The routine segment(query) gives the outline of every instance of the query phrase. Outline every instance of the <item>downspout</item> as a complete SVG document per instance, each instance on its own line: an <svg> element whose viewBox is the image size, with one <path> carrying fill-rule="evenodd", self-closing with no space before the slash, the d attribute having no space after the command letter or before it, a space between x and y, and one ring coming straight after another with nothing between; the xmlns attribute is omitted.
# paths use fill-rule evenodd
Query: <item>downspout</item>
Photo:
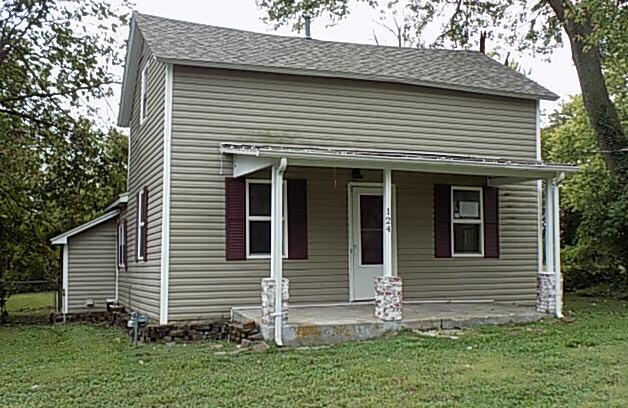
<svg viewBox="0 0 628 408"><path fill-rule="evenodd" d="M541 274L543 271L543 196L543 185L542 179L536 180L537 200L537 274ZM540 121L540 100L536 100L536 116L535 139L536 161L541 162L542 160L541 136Z"/></svg>
<svg viewBox="0 0 628 408"><path fill-rule="evenodd" d="M283 328L283 275L282 271L283 255L283 224L282 220L283 212L283 177L287 164L287 158L281 158L277 167L273 174L274 182L273 186L275 190L274 192L275 202L273 217L275 221L273 226L275 238L273 255L275 286L275 311L274 315L275 319L275 328L274 332L275 342L278 346L283 346L282 336Z"/></svg>
<svg viewBox="0 0 628 408"><path fill-rule="evenodd" d="M69 310L69 298L68 294L69 284L69 243L66 238L66 242L63 246L62 277L63 295L63 304L62 308L64 323L66 320L66 316Z"/></svg>

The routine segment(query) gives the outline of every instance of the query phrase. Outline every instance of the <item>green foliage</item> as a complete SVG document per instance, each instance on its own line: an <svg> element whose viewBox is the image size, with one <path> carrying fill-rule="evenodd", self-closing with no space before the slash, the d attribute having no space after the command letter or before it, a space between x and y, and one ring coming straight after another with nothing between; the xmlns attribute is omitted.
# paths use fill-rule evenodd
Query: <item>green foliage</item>
<svg viewBox="0 0 628 408"><path fill-rule="evenodd" d="M110 68L122 62L119 55L121 48L114 35L117 28L126 23L126 16L105 1L87 0L6 0L0 6L0 281L49 278L58 274L57 256L48 241L51 236L87 220L101 210L103 205L125 189L127 138L116 130L102 131L90 120L99 113L92 102L111 93L111 87L115 82ZM4 285L4 291L10 290L10 285Z"/></svg>
<svg viewBox="0 0 628 408"><path fill-rule="evenodd" d="M263 354L248 352L229 354L236 349L231 344L203 342L188 344L131 346L125 333L114 329L82 325L36 326L0 328L0 406L39 406L253 407L625 407L628 400L628 302L567 297L565 311L575 317L575 323L550 321L523 326L508 326L468 330L457 340L418 336L408 333L394 337L324 348L283 350L273 349Z"/></svg>
<svg viewBox="0 0 628 408"><path fill-rule="evenodd" d="M607 170L605 163L597 147L596 140L580 97L574 97L557 112L551 116L551 125L542 132L543 153L544 159L549 161L578 163L580 168L578 173L566 177L561 189L561 211L563 219L563 236L565 247L563 251L563 258L565 277L565 288L570 289L577 289L600 283L606 283L625 288L628 281L626 270L628 266L628 191L619 187Z"/></svg>

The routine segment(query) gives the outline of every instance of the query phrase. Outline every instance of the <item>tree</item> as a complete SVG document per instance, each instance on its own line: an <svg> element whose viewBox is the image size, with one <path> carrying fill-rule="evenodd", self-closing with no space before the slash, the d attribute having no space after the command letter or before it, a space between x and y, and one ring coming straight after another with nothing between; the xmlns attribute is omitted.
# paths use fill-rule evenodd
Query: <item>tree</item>
<svg viewBox="0 0 628 408"><path fill-rule="evenodd" d="M628 265L628 191L617 188L607 169L604 159L597 149L594 133L586 112L581 95L573 98L550 117L552 123L542 131L542 146L544 159L555 162L574 162L579 164L580 171L566 178L561 188L561 217L562 237L564 246L563 257L566 289L577 289L601 283L609 284L620 291L625 290L628 277L626 269ZM626 112L625 100L619 99L619 112ZM626 122L627 116L623 115L622 119Z"/></svg>
<svg viewBox="0 0 628 408"><path fill-rule="evenodd" d="M125 189L126 181L126 137L115 130L102 130L95 125L93 118L99 115L95 102L110 94L116 81L112 68L121 63L120 52L122 48L115 35L116 30L127 21L124 1L118 9L106 1L86 0L5 0L0 7L0 282L25 278L42 278L57 273L57 258L48 241L51 236L88 219L102 209L103 204Z"/></svg>
<svg viewBox="0 0 628 408"><path fill-rule="evenodd" d="M562 35L566 33L571 45L573 59L579 78L585 107L597 141L597 145L611 174L615 177L620 188L628 189L628 139L619 117L616 106L609 95L608 70L615 69L617 83L623 82L625 94L628 62L628 7L625 0L539 0L532 5L526 0L387 0L383 6L376 0L356 0L376 9L389 9L404 3L406 10L414 16L415 37L420 38L428 23L441 20L445 22L433 45L468 48L475 44L481 32L485 32L486 37L523 50L549 55L554 48L562 44ZM303 12L315 17L325 15L335 22L347 16L350 10L349 0L256 0L258 6L267 12L267 20L274 22L277 26L292 24L294 29L299 30L302 26L300 17ZM613 61L614 67L605 63L610 57Z"/></svg>

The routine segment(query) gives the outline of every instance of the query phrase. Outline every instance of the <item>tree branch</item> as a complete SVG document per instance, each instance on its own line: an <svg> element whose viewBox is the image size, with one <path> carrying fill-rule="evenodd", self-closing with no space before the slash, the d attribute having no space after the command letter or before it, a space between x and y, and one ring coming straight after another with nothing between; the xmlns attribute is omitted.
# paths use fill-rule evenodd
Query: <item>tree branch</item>
<svg viewBox="0 0 628 408"><path fill-rule="evenodd" d="M105 81L92 86L83 86L72 89L67 91L53 92L35 92L28 94L20 95L13 97L0 99L0 103L12 102L17 101L33 98L48 98L56 96L63 96L75 94L80 91L98 88L104 85L119 84L121 83L118 81Z"/></svg>
<svg viewBox="0 0 628 408"><path fill-rule="evenodd" d="M17 111L10 109L8 109L0 108L0 113L4 113L8 115L19 117L30 121L37 124L49 127L54 126L54 124L50 123L50 122L42 120L30 115Z"/></svg>

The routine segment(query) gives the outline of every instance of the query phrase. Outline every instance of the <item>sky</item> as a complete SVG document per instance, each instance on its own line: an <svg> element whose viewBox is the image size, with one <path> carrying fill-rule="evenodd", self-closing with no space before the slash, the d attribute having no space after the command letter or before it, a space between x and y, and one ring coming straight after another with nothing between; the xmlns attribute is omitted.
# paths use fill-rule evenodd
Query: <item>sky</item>
<svg viewBox="0 0 628 408"><path fill-rule="evenodd" d="M258 9L254 0L135 0L135 9L140 12L165 17L207 24L273 34L298 36L302 34L292 32L289 27L283 27L277 30L271 25L263 23L264 12ZM554 110L570 96L580 92L577 75L572 61L569 47L566 45L554 53L549 62L540 57L524 56L514 56L526 71L531 70L529 77L560 96L560 101L542 101L541 108L544 115L543 123L546 123L546 115ZM380 44L396 45L396 38L375 22L376 15L368 6L354 1L350 6L351 15L330 28L327 21L312 20L312 37L322 40L375 44L374 31ZM107 109L107 119L114 123L117 109ZM117 91L108 105L117 107L119 95ZM487 41L487 51L492 45Z"/></svg>

